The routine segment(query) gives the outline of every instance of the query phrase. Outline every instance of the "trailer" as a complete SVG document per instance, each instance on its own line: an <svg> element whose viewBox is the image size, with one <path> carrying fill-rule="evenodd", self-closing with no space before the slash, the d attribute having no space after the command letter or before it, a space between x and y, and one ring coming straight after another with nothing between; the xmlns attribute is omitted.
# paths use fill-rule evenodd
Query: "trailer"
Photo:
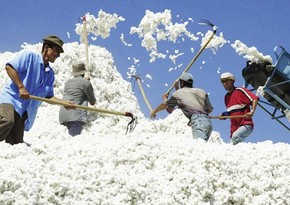
<svg viewBox="0 0 290 205"><path fill-rule="evenodd" d="M265 111L274 119L276 120L283 126L290 131L290 128L288 124L283 123L280 119L289 116L290 110L290 54L281 46L276 46L274 49L274 53L276 57L276 62L274 65L269 62L255 62L247 61L246 66L242 71L242 75L245 80L245 87L252 86L252 90L256 90L264 98L259 100L258 105Z"/></svg>

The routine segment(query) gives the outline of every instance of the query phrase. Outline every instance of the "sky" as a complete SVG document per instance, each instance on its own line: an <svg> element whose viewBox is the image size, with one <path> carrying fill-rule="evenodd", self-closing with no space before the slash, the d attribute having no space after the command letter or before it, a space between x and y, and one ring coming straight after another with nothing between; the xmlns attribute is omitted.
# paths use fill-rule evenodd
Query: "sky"
<svg viewBox="0 0 290 205"><path fill-rule="evenodd" d="M205 49L189 71L194 77L194 86L202 88L210 94L210 98L214 108L212 115L218 115L225 110L223 99L225 91L219 81L220 73L230 71L237 77L236 85L241 87L244 83L241 73L246 64L247 59L236 53L231 44L238 40L250 47L254 47L264 55L269 55L275 61L273 50L275 46L280 45L290 51L289 26L287 15L289 2L285 0L277 2L272 0L268 1L241 1L237 2L227 1L147 1L89 1L85 2L73 0L68 4L64 1L57 1L41 2L34 0L27 3L19 0L0 3L0 16L4 23L0 32L0 54L6 51L15 52L20 50L23 43L35 44L40 42L43 37L49 34L55 34L62 38L65 43L80 42L80 37L75 31L77 23L82 23L81 17L88 13L97 16L100 10L110 14L115 14L126 19L116 24L116 28L112 28L110 36L104 39L100 37L94 40L89 37L89 44L105 47L112 55L116 67L124 79L132 83L132 88L144 114L149 118L149 110L144 101L137 85L133 79L128 78L128 73L133 64L136 69L136 73L141 77L143 88L152 107L156 108L162 101L161 97L181 74L200 48L202 35L206 34L212 28L197 24L201 18L211 21L218 27L216 36L222 36L228 42L214 52L210 49ZM175 64L168 58L162 59L158 58L154 62L150 62L149 52L141 46L142 40L136 33L130 35L130 29L138 26L145 15L147 10L156 13L170 9L173 23L181 23L188 22L186 29L200 39L192 41L186 36L182 36L175 42L162 41L158 43L158 50L169 55L177 52L182 54L176 60ZM254 117L255 126L253 134L246 141L253 142L259 142L269 140L276 142L290 142L289 131L274 120L264 111L258 107ZM229 141L229 121L212 120L214 128L220 134L225 141ZM157 114L157 120L165 118L168 114L164 111ZM281 120L289 127L289 122L286 118ZM132 45L132 46L125 45L124 41ZM125 41L121 40L122 34Z"/></svg>
<svg viewBox="0 0 290 205"><path fill-rule="evenodd" d="M69 135L66 127L59 124L58 118L59 106L43 103L39 109L35 123L31 130L25 133L24 139L25 143L14 145L2 142L0 144L0 205L6 205L93 205L100 204L104 205L153 204L176 205L182 204L203 205L221 204L225 205L238 204L242 205L289 204L290 192L290 145L286 143L274 143L269 140L256 143L247 142L232 146L216 130L212 133L208 142L198 139L192 139L191 127L185 126L187 119L180 110L176 110L165 118L152 121L144 116L139 108L139 102L131 88L131 84L118 72L113 65L114 60L112 54L102 47L91 45L88 51L95 54L90 57L92 71L92 75L97 77L90 79L98 99L95 106L115 110L131 111L138 119L138 123L134 131L126 134L126 126L130 119L124 116L117 116L93 112L89 112L90 123L85 128L80 135L73 137ZM64 86L61 82L65 81L70 74L71 61L85 54L84 47L78 43L65 43L66 55L61 55L54 64L54 69L57 74L55 88L56 96L62 96ZM16 54L6 52L0 56L0 65ZM41 44L30 44L23 47L37 52L41 48ZM6 75L0 82L0 88L8 78ZM0 70L0 75L4 76L5 70Z"/></svg>

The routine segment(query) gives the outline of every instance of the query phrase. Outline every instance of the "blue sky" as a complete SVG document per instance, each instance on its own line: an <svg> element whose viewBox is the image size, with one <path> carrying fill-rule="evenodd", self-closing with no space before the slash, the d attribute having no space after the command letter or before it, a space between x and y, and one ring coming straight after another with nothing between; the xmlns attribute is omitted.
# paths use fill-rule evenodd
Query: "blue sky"
<svg viewBox="0 0 290 205"><path fill-rule="evenodd" d="M54 0L46 1L32 0L28 1L18 0L0 1L0 17L2 21L0 33L0 53L7 51L14 52L19 51L23 42L32 44L39 43L43 37L49 34L55 34L62 38L66 43L79 41L79 36L75 33L76 23L80 22L79 18L87 13L97 16L100 9L107 13L116 14L125 18L126 20L117 24L117 28L112 30L110 38L104 39L99 38L95 41L89 41L90 44L103 46L112 53L117 69L127 81L128 68L133 64L132 59L134 57L140 60L137 73L144 80L143 87L150 103L153 108L157 107L162 101L161 95L169 89L164 84L171 85L179 76L200 48L200 40L194 42L187 40L176 43L160 43L160 49L172 51L178 49L185 54L177 59L177 64L184 64L179 68L169 73L168 69L175 66L170 60L158 59L153 63L149 63L150 56L141 45L141 39L136 35L129 35L131 26L137 28L147 9L153 12L162 12L166 9L171 10L172 22L181 23L191 18L194 22L189 22L187 29L195 34L199 32L205 33L211 28L197 24L200 19L206 19L214 23L218 27L217 36L222 32L225 39L231 42L218 49L216 55L209 49L205 50L191 68L189 72L193 74L195 81L195 87L200 87L210 93L210 98L214 107L213 115L218 115L225 110L223 99L225 91L219 81L218 69L222 72L231 71L237 78L236 85L241 86L244 82L241 72L246 63L246 59L238 55L229 44L238 39L249 47L255 46L263 55L270 55L275 63L276 61L273 51L275 46L280 45L290 52L290 42L289 33L290 29L289 16L290 1L286 0L277 1L271 0L243 0L239 1L225 0L218 1L204 0L124 0L120 1L94 0L85 1L77 0L64 1ZM270 140L274 142L285 142L290 143L290 135L288 131L273 119L262 109L258 108L254 118L255 128L248 141L255 142ZM229 142L229 121L213 120L214 130L220 132L224 141ZM136 84L134 89L144 115L149 116L149 111ZM132 44L132 47L126 47L119 38L122 33L125 37L125 41ZM163 118L168 114L164 111L158 114L158 118ZM145 78L146 74L150 74L153 79ZM282 119L285 124L289 125L288 119ZM193 47L195 52L190 52ZM66 33L70 33L70 39Z"/></svg>

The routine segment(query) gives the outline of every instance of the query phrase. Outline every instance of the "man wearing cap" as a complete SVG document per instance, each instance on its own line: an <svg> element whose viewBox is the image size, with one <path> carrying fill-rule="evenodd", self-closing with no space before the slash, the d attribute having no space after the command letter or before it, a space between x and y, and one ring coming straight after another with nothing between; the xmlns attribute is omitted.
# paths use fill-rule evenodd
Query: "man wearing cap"
<svg viewBox="0 0 290 205"><path fill-rule="evenodd" d="M12 144L22 143L23 141L24 130L27 131L32 127L37 113L38 107L40 106L41 102L29 99L30 95L29 94L61 101L63 101L54 97L54 78L55 80L54 72L49 63L53 63L63 52L63 41L56 36L50 35L43 39L42 53L36 53L26 50L21 51L15 58L6 63L5 69L6 69L8 75L11 79L5 87L0 95L0 141L4 140L8 143ZM70 104L66 109L75 109L74 105L70 102L65 102Z"/></svg>
<svg viewBox="0 0 290 205"><path fill-rule="evenodd" d="M211 121L208 116L209 113L212 112L213 108L208 97L207 93L203 90L199 88L193 88L193 76L189 73L184 73L180 76L179 81L175 81L175 85L176 91L172 95L170 99L168 99L168 95L166 94L163 95L164 103L159 106L151 113L151 117L155 118L157 112L161 111L165 109L170 113L171 113L177 105L189 120L189 125L191 126L194 139L200 138L206 141L208 140L211 134L213 127ZM178 83L181 85L179 90Z"/></svg>
<svg viewBox="0 0 290 205"><path fill-rule="evenodd" d="M90 105L95 105L96 99L94 95L94 91L92 85L90 81L84 78L86 71L84 62L78 62L72 65L72 71L73 78L68 80L65 83L63 100L73 101L75 104L87 106L89 101ZM78 109L74 110L67 110L61 106L59 114L59 120L61 124L67 126L70 136L75 136L81 134L83 127L87 122L87 111Z"/></svg>
<svg viewBox="0 0 290 205"><path fill-rule="evenodd" d="M254 125L252 118L255 112L259 98L255 94L251 92L247 89L243 87L238 87L240 88L235 87L234 82L235 82L235 78L231 72L226 72L222 74L220 79L223 86L228 92L225 96L224 99L227 110L226 112L223 112L220 119L226 119L222 116L230 116L230 120L231 124L230 129L230 143L234 145L244 141L248 136L252 133ZM250 110L250 104L253 107ZM242 116L244 117L237 117Z"/></svg>

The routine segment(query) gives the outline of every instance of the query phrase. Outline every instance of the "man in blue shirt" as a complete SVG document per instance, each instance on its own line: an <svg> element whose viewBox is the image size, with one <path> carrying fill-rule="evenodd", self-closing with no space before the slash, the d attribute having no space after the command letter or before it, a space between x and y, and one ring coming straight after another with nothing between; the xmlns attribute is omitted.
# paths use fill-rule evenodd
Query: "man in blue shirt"
<svg viewBox="0 0 290 205"><path fill-rule="evenodd" d="M63 52L63 41L56 36L50 35L43 39L42 52L37 54L31 51L23 50L13 59L6 63L5 70L6 68L7 73L11 80L3 89L2 93L0 95L0 141L4 140L8 143L12 144L22 143L23 141L24 130L27 131L32 127L37 113L38 108L42 102L29 99L30 95L53 99L59 102L63 100L54 97L54 93L53 86L55 78L53 69L50 67L49 62L53 63ZM69 106L66 106L67 109L73 109L75 108L72 102L67 102Z"/></svg>

